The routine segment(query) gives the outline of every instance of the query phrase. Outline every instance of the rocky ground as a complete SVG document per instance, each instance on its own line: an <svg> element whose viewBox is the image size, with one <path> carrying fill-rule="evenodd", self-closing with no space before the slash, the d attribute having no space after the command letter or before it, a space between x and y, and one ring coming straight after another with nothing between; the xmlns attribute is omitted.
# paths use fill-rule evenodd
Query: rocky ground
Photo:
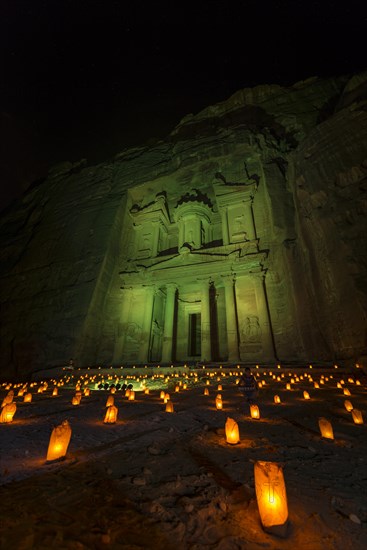
<svg viewBox="0 0 367 550"><path fill-rule="evenodd" d="M131 382L136 390L136 401L128 401L120 388L114 395L119 412L116 424L103 424L105 405L111 389L95 389L101 379L102 371L67 373L56 397L51 396L55 382L49 380L47 390L38 394L42 381L27 386L34 398L28 405L17 393L21 387L13 388L17 410L12 423L0 425L1 453L1 547L16 549L132 549L218 550L257 549L361 550L367 547L367 448L366 425L356 425L344 407L345 398L361 411L367 422L366 387L357 370L299 368L295 369L257 369L258 379L267 382L259 391L260 420L251 419L248 407L236 384L239 371L172 369L169 378L138 378L122 378L120 371L103 371L104 383ZM254 486L254 464L256 460L274 461L283 464L289 507L289 524L285 538L266 533L261 526ZM46 464L46 453L52 428L66 419L72 427L72 435L66 458L62 461ZM228 416L239 422L240 444L226 444L224 428ZM317 422L322 415L332 422L335 440L321 439ZM79 406L70 405L77 381L92 390L89 397L83 396ZM167 413L160 397L161 388L169 392L175 409L174 414ZM218 383L222 385L223 410L215 410ZM336 383L343 379L352 396L346 397ZM286 390L293 372L300 378ZM12 388L1 386L1 399ZM303 399L303 390L309 391L311 400ZM275 405L273 399L276 393L283 403ZM142 392L142 385L151 389L149 395ZM284 374L279 382L271 376ZM209 389L209 396L203 396L205 386ZM321 388L313 388L316 380ZM174 389L181 382L179 393Z"/></svg>

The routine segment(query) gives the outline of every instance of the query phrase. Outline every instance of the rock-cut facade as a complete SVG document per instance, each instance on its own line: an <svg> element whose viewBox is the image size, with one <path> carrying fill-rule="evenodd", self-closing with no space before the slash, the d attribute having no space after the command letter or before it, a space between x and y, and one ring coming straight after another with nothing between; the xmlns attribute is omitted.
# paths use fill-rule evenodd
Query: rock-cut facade
<svg viewBox="0 0 367 550"><path fill-rule="evenodd" d="M44 181L37 182L1 216L2 259L1 280L1 372L20 375L71 360L79 366L214 363L228 364L327 361L363 361L366 354L366 217L367 149L366 74L325 80L313 78L290 87L264 86L239 91L226 101L184 118L165 140L124 151L108 162L90 167L83 161L55 166Z"/></svg>

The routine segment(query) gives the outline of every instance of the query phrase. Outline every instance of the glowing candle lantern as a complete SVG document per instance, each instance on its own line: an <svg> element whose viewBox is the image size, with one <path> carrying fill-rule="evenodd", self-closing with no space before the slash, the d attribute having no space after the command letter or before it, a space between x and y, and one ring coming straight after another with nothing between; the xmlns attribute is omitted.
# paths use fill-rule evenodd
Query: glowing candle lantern
<svg viewBox="0 0 367 550"><path fill-rule="evenodd" d="M0 406L4 407L4 406L13 402L13 392L9 392L7 396L5 396L2 402L2 405Z"/></svg>
<svg viewBox="0 0 367 550"><path fill-rule="evenodd" d="M347 396L351 396L351 393L349 389L348 388L344 388L343 390L343 394Z"/></svg>
<svg viewBox="0 0 367 550"><path fill-rule="evenodd" d="M68 446L71 438L72 431L68 421L64 420L60 425L55 427L52 432L49 443L46 460L47 462L57 460L62 458L66 455Z"/></svg>
<svg viewBox="0 0 367 550"><path fill-rule="evenodd" d="M58 388L56 387L53 389L52 396L54 396L54 397L58 395Z"/></svg>
<svg viewBox="0 0 367 550"><path fill-rule="evenodd" d="M114 405L114 397L115 396L112 395L108 396L106 403L106 407L109 407Z"/></svg>
<svg viewBox="0 0 367 550"><path fill-rule="evenodd" d="M130 390L130 394L129 395L128 400L131 401L135 400L135 392L134 390Z"/></svg>
<svg viewBox="0 0 367 550"><path fill-rule="evenodd" d="M148 395L150 392L149 388L145 388L144 390L144 394Z"/></svg>
<svg viewBox="0 0 367 550"><path fill-rule="evenodd" d="M30 403L32 400L32 394L28 392L28 393L25 394L23 400L24 403Z"/></svg>
<svg viewBox="0 0 367 550"><path fill-rule="evenodd" d="M236 444L240 441L238 424L233 419L228 417L226 421L225 428L226 439L227 443L232 444Z"/></svg>
<svg viewBox="0 0 367 550"><path fill-rule="evenodd" d="M281 399L280 399L279 395L275 395L274 398L274 403L279 404L281 403Z"/></svg>
<svg viewBox="0 0 367 550"><path fill-rule="evenodd" d="M129 398L131 391L132 390L128 389L125 391L125 398L126 396L129 400Z"/></svg>
<svg viewBox="0 0 367 550"><path fill-rule="evenodd" d="M104 423L109 424L111 424L116 423L117 419L118 409L115 405L110 405L112 406L108 406L106 411L104 419Z"/></svg>
<svg viewBox="0 0 367 550"><path fill-rule="evenodd" d="M17 396L19 397L23 397L24 393L25 390L22 388L18 391Z"/></svg>
<svg viewBox="0 0 367 550"><path fill-rule="evenodd" d="M76 405L76 406L80 404L81 399L78 395L74 395L72 398L72 405Z"/></svg>
<svg viewBox="0 0 367 550"><path fill-rule="evenodd" d="M85 388L84 391L84 396L88 397L89 395L90 397L90 390L89 388Z"/></svg>
<svg viewBox="0 0 367 550"><path fill-rule="evenodd" d="M172 401L168 400L166 404L165 412L172 413L174 412L174 407Z"/></svg>
<svg viewBox="0 0 367 550"><path fill-rule="evenodd" d="M111 388L110 392L111 394L115 394L116 392L116 388L114 387L112 388Z"/></svg>
<svg viewBox="0 0 367 550"><path fill-rule="evenodd" d="M354 409L351 411L352 413L353 420L355 424L362 424L364 423L363 420L362 412L361 411L357 409Z"/></svg>
<svg viewBox="0 0 367 550"><path fill-rule="evenodd" d="M222 386L223 385L219 384L217 390L218 391L222 391Z"/></svg>
<svg viewBox="0 0 367 550"><path fill-rule="evenodd" d="M216 409L218 410L222 410L223 408L223 404L222 399L220 395L217 395L215 405L216 403Z"/></svg>
<svg viewBox="0 0 367 550"><path fill-rule="evenodd" d="M341 389L342 387L341 383L339 381L337 384L337 388Z"/></svg>
<svg viewBox="0 0 367 550"><path fill-rule="evenodd" d="M344 402L344 406L347 411L350 412L353 410L353 406L351 402L352 401L346 400Z"/></svg>
<svg viewBox="0 0 367 550"><path fill-rule="evenodd" d="M319 387L320 387L318 382L314 382L314 387L315 389L319 389Z"/></svg>
<svg viewBox="0 0 367 550"><path fill-rule="evenodd" d="M0 418L0 423L9 423L13 421L13 418L16 411L16 403L14 402L13 402L5 404L2 408Z"/></svg>
<svg viewBox="0 0 367 550"><path fill-rule="evenodd" d="M334 439L333 429L331 423L326 418L322 417L320 418L319 419L319 426L322 438L323 437L329 439Z"/></svg>
<svg viewBox="0 0 367 550"><path fill-rule="evenodd" d="M285 534L288 517L288 508L285 483L282 468L279 464L272 462L257 461L254 466L255 488L257 501L261 522L265 530L280 534Z"/></svg>
<svg viewBox="0 0 367 550"><path fill-rule="evenodd" d="M175 387L175 391L177 394L180 390L180 387L181 386L177 385Z"/></svg>
<svg viewBox="0 0 367 550"><path fill-rule="evenodd" d="M349 377L348 379L348 383L352 383L353 384L354 383L354 379Z"/></svg>
<svg viewBox="0 0 367 550"><path fill-rule="evenodd" d="M206 382L206 385L210 385L210 381L208 379Z"/></svg>
<svg viewBox="0 0 367 550"><path fill-rule="evenodd" d="M167 393L166 393L163 400L164 404L166 404L170 399L170 395Z"/></svg>
<svg viewBox="0 0 367 550"><path fill-rule="evenodd" d="M356 380L356 385L360 386L361 384L360 380Z"/></svg>
<svg viewBox="0 0 367 550"><path fill-rule="evenodd" d="M209 389L208 388L204 388L204 395L208 396L209 394Z"/></svg>
<svg viewBox="0 0 367 550"><path fill-rule="evenodd" d="M79 383L78 383L75 388L77 390L75 391L80 391L81 387Z"/></svg>
<svg viewBox="0 0 367 550"><path fill-rule="evenodd" d="M309 400L310 398L310 396L308 392L306 391L304 391L303 394L303 396L305 400Z"/></svg>
<svg viewBox="0 0 367 550"><path fill-rule="evenodd" d="M160 393L160 398L163 399L165 398L165 392L162 390Z"/></svg>
<svg viewBox="0 0 367 550"><path fill-rule="evenodd" d="M260 417L260 413L259 408L257 405L253 404L250 405L250 410L251 418L255 419L259 419Z"/></svg>
<svg viewBox="0 0 367 550"><path fill-rule="evenodd" d="M291 390L291 385L292 384L288 383L286 385L286 390Z"/></svg>

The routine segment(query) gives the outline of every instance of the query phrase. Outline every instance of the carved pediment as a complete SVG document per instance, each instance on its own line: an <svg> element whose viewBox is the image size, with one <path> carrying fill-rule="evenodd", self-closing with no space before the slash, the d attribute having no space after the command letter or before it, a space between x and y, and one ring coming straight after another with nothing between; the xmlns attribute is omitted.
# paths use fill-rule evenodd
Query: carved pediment
<svg viewBox="0 0 367 550"><path fill-rule="evenodd" d="M153 221L160 221L166 224L170 224L170 218L167 206L165 193L161 192L156 195L155 199L147 204L142 206L135 204L131 207L129 212L135 223L142 224Z"/></svg>
<svg viewBox="0 0 367 550"><path fill-rule="evenodd" d="M245 246L227 246L217 247L212 250L191 250L189 246L183 246L178 254L173 255L169 257L130 261L126 264L124 272L151 272L171 268L177 268L185 266L196 266L205 265L216 262L235 262L244 261L246 257L252 257L258 255L258 248L252 243L245 243Z"/></svg>

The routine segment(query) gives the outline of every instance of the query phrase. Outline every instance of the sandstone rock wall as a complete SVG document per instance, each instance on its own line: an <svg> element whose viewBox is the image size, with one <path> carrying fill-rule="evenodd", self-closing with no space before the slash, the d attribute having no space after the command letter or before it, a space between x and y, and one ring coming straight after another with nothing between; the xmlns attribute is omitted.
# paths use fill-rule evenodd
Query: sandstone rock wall
<svg viewBox="0 0 367 550"><path fill-rule="evenodd" d="M119 330L120 286L119 271L126 255L127 208L132 198L138 201L160 189L169 189L178 196L193 187L209 187L218 171L229 181L239 182L256 177L259 185L254 211L259 248L268 251L266 285L276 350L279 360L350 359L366 352L366 225L367 127L365 74L349 79L345 77L329 80L311 79L289 88L266 86L240 91L226 101L184 119L166 140L149 147L134 148L123 152L107 163L90 168L83 162L56 166L45 181L34 184L23 197L2 215L0 228L1 252L1 375L24 374L55 364L65 364L71 357L81 365L111 362L113 346Z"/></svg>

